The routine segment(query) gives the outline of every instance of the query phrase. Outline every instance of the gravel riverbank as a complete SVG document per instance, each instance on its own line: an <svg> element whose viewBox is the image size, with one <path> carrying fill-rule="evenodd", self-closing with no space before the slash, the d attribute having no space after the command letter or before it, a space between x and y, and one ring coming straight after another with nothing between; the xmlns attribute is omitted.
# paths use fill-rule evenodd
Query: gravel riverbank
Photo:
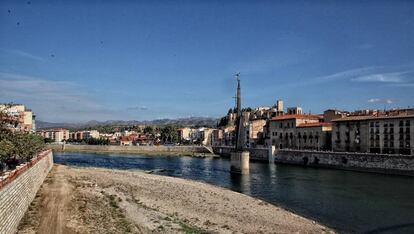
<svg viewBox="0 0 414 234"><path fill-rule="evenodd" d="M191 233L329 233L333 231L315 222L260 200L228 190L203 183L165 176L154 175L136 171L126 171L96 168L81 168L56 165L46 180L19 226L19 233Z"/></svg>

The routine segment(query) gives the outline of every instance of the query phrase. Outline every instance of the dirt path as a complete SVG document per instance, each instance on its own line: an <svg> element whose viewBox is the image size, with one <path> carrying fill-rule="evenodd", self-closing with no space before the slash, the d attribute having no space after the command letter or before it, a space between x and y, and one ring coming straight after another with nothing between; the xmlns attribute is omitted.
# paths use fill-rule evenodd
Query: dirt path
<svg viewBox="0 0 414 234"><path fill-rule="evenodd" d="M19 233L170 233L331 233L331 230L311 220L299 216L280 208L254 198L203 183L169 177L146 174L142 172L113 170L94 168L79 168L57 165L50 174L24 218L19 228Z"/></svg>
<svg viewBox="0 0 414 234"><path fill-rule="evenodd" d="M39 212L40 212L42 219L41 219L38 231L40 233L54 233L58 234L69 233L73 233L65 225L68 221L68 215L69 205L71 194L73 189L72 187L65 178L63 172L61 171L65 169L61 167L55 167L52 172L53 177L51 179L51 183L46 183L43 190L44 194L48 194L42 200Z"/></svg>

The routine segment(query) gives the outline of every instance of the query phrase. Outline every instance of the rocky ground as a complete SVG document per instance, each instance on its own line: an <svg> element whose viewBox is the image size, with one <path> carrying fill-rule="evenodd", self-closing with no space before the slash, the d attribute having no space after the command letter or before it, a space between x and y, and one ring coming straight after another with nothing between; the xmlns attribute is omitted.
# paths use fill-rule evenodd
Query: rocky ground
<svg viewBox="0 0 414 234"><path fill-rule="evenodd" d="M83 168L55 165L20 224L18 233L325 233L333 231L311 220L301 217L290 212L257 199L221 188L198 182L163 176L153 175L135 171L125 171L95 168Z"/></svg>

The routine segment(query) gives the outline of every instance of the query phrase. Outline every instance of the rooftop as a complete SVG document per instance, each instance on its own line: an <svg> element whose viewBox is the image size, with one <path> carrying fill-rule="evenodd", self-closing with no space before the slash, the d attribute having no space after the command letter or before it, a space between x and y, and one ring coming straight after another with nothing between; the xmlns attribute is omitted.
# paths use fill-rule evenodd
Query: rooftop
<svg viewBox="0 0 414 234"><path fill-rule="evenodd" d="M293 115L284 115L275 117L270 120L273 121L284 120L293 119L322 119L322 117L318 115L308 115L304 114L300 115L296 114L291 114Z"/></svg>
<svg viewBox="0 0 414 234"><path fill-rule="evenodd" d="M414 118L414 114L402 114L398 115L383 115L375 116L371 115L359 116L350 116L342 118L332 120L332 122L336 122L351 121L359 121L366 120L385 119L389 119L408 118Z"/></svg>

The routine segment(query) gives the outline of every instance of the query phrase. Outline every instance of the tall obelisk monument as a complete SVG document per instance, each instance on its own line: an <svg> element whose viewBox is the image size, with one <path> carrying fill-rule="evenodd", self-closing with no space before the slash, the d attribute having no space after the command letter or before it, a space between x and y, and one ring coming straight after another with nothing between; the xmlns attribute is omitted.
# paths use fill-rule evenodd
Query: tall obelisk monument
<svg viewBox="0 0 414 234"><path fill-rule="evenodd" d="M237 80L236 108L236 113L237 113L235 133L236 133L235 146L234 150L231 154L231 167L230 169L231 173L245 174L249 174L249 151L246 150L246 130L244 126L244 122L243 115L241 107L241 96L240 77L240 73L237 73L235 76Z"/></svg>

